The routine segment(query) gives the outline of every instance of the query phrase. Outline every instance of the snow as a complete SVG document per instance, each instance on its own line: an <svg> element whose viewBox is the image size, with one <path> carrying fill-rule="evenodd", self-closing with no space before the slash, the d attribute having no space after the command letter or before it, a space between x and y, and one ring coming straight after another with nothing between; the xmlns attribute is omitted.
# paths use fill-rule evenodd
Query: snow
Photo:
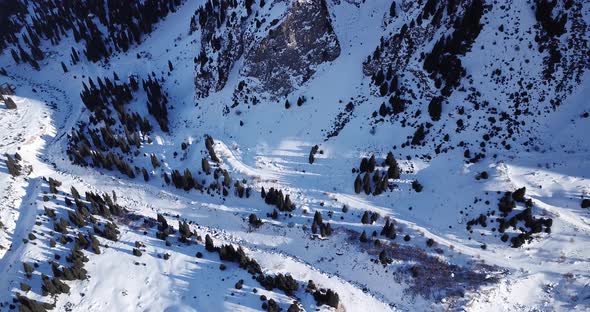
<svg viewBox="0 0 590 312"><path fill-rule="evenodd" d="M50 122L49 112L42 102L17 96L11 96L18 108L17 110L10 110L3 108L0 117L0 122L4 127L0 137L1 144L0 151L1 155L19 153L23 158L22 166L24 172L29 171L25 168L38 162L34 156L43 152L44 142L56 134ZM3 199L0 205L0 219L4 228L0 235L0 257L5 254L13 241L21 239L14 229L22 227L30 227L31 210L27 208L28 202L26 198L38 185L37 177L31 176L27 179L20 177L12 177L3 162L2 173L0 177L0 188L2 189Z"/></svg>
<svg viewBox="0 0 590 312"><path fill-rule="evenodd" d="M3 162L0 171L0 219L4 227L0 233L0 302L10 301L24 278L21 262L48 262L55 252L39 237L36 244L22 242L30 232L50 233L49 224L36 225L45 206L63 209L62 204L40 200L48 188L42 177L53 177L63 182L59 190L68 191L72 185L82 191L117 192L120 203L136 214L152 217L161 212L195 222L199 234L211 233L217 243L230 242L242 245L267 273L289 273L301 283L313 278L318 285L336 290L346 311L435 310L462 308L471 311L558 310L587 310L590 303L590 211L580 209L581 198L590 195L590 123L579 114L590 111L590 78L588 74L555 112L535 119L539 149L526 151L524 147L498 151L496 158L489 157L476 164L465 164L462 151L456 150L425 160L392 148L401 144L414 129L396 124L380 124L373 135L368 117L383 102L369 93L370 79L363 75L361 65L385 31L402 27L399 21L382 28L383 18L389 9L390 1L368 1L359 7L351 3L330 4L334 25L343 52L333 63L320 65L315 76L288 97L292 104L302 94L308 99L305 105L284 110L283 102L264 102L224 116L222 111L241 77L234 68L225 88L205 99L195 99L193 57L198 54L199 32L188 35L189 20L200 2L187 1L181 9L167 17L142 43L100 65L83 61L62 75L59 61L69 59L69 45L76 45L71 37L54 46L43 46L54 53L51 59L41 62L41 72L33 72L29 66L14 64L8 52L0 56L0 65L9 71L9 77L0 76L0 81L16 84L16 111L0 107L0 154L18 152L32 171L26 176L10 177ZM187 246L174 242L172 247L130 226L123 225L118 243L99 238L107 246L99 256L89 255L89 280L70 282L71 294L57 297L56 310L181 311L258 311L263 294L278 301L284 308L294 300L279 291L266 291L233 263L220 272L218 255L205 252L203 245ZM212 135L222 168L228 169L235 180L244 178L257 191L248 199L213 197L193 191L187 192L164 186L156 171L149 182L124 178L120 174L72 165L65 154L68 132L88 114L78 96L87 77L111 76L114 70L121 78L134 74L143 77L152 71L163 76L170 101L171 133L155 132L153 144L144 146L136 164L149 164L149 154L157 153L167 169L200 169L205 134ZM412 263L399 261L387 267L369 261L378 257L350 237L350 232L380 232L385 215L393 218L399 231L395 244L424 250L430 256L467 268L477 264L492 265L505 272L498 282L470 291L455 304L406 292L412 282L395 274ZM472 235L465 230L465 223L490 209L496 209L500 193L524 186L535 204L534 214L553 218L552 234L545 234L516 250L510 247L488 228L475 228ZM404 171L398 189L376 197L354 193L352 167L358 167L360 158L374 153L381 161L391 149ZM477 85L488 81L489 67L495 56L508 54L514 65L521 64L527 53L525 43L518 54L508 45L475 52L463 62ZM290 195L298 210L290 217L266 218L273 208L263 203L257 190L278 187ZM324 140L334 118L349 101L358 101L349 123L336 138ZM309 229L315 211L321 211L325 221L332 211L331 223L336 232L326 240L311 237ZM474 47L493 40L497 22L493 22L483 31ZM377 212L382 216L375 225L363 225L359 222L363 211ZM307 312L316 309L314 300L301 289L297 294ZM246 224L249 213L254 213L266 223L255 231ZM146 116L145 95L139 94L131 105ZM130 253L136 240L146 245L143 257L137 258ZM525 72L533 78L543 59L532 59ZM318 143L321 151L313 165L307 163L310 149ZM526 28L536 22L532 14L522 14L519 27ZM426 238L434 238L442 255L426 247ZM409 185L417 178L425 187L421 193L414 192ZM191 143L186 153L174 158L181 142ZM501 98L503 93L490 88L483 98ZM490 179L475 181L475 174L487 170ZM233 289L239 278L246 282L243 290ZM458 91L450 101L457 104L463 100ZM167 61L171 60L175 68L168 77ZM491 203L472 205L475 197ZM514 3L515 8L524 11L528 4ZM481 136L475 133L462 135L464 140ZM171 254L169 261L157 257L167 252ZM452 116L442 121L454 128ZM407 243L401 239L406 233L413 238ZM205 255L201 260L194 256L198 250ZM169 217L171 225L178 226L174 218ZM50 274L48 265L39 268ZM285 11L279 6L273 14Z"/></svg>

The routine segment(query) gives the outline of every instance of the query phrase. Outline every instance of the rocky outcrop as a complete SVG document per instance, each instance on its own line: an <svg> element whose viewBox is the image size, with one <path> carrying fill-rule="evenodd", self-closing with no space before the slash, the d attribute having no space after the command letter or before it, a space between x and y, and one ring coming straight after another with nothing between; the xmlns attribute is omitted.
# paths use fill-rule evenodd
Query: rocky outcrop
<svg viewBox="0 0 590 312"><path fill-rule="evenodd" d="M195 85L198 97L207 97L209 93L219 91L225 87L230 72L240 58L244 58L243 67L238 71L243 81L247 81L249 86L259 93L267 93L274 97L285 96L314 75L319 64L335 60L340 54L340 45L333 29L326 0L293 0L286 6L280 1L268 3L263 7L252 5L249 9L233 3L221 1L219 5L211 4L199 9L191 25L191 31L202 30L200 55L195 59L196 65ZM270 21L270 11L283 7L283 13L277 18ZM238 89L243 89L243 83Z"/></svg>
<svg viewBox="0 0 590 312"><path fill-rule="evenodd" d="M316 71L316 67L321 63L333 61L340 55L341 50L337 37L334 32L325 0L320 1L296 0L282 22L277 27L270 30L268 34L258 45L248 52L245 58L245 64L241 72L243 76L254 78L259 81L261 89L276 96L283 96L291 92L294 88L310 79Z"/></svg>

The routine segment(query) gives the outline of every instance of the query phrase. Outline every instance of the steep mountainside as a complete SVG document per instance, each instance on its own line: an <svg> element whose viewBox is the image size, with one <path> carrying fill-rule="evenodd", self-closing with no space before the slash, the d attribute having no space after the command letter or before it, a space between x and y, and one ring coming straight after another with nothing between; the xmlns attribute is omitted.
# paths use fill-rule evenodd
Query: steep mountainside
<svg viewBox="0 0 590 312"><path fill-rule="evenodd" d="M590 305L590 136L590 2L577 0L492 1L488 0L188 0L78 1L0 0L0 190L0 310L41 311L254 311L405 311L452 310L481 311L585 311Z"/></svg>

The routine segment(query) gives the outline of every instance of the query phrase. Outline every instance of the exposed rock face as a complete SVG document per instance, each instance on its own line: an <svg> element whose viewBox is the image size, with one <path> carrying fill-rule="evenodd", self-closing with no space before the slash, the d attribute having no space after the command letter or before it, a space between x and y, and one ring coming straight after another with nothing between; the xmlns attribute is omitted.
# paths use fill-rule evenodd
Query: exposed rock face
<svg viewBox="0 0 590 312"><path fill-rule="evenodd" d="M263 90L277 96L284 96L293 90L295 86L302 84L311 78L319 64L335 60L340 54L341 50L337 37L333 30L329 13L325 0L296 0L280 25L270 30L268 35L258 45L248 52L245 58L245 65L241 72L243 76L255 78L259 81Z"/></svg>
<svg viewBox="0 0 590 312"><path fill-rule="evenodd" d="M230 72L239 59L244 55L244 66L238 71L257 91L275 96L284 96L313 76L319 64L335 60L340 54L340 45L332 27L329 11L325 0L292 0L289 5L279 4L282 0L267 4L263 8L253 7L262 16L276 4L278 8L283 6L285 10L281 18L274 21L268 26L261 28L261 21L241 6L232 4L211 6L201 10L197 15L202 31L200 54L196 67L195 83L198 97L206 97L211 92L219 91L225 87ZM194 30L199 28L195 21Z"/></svg>

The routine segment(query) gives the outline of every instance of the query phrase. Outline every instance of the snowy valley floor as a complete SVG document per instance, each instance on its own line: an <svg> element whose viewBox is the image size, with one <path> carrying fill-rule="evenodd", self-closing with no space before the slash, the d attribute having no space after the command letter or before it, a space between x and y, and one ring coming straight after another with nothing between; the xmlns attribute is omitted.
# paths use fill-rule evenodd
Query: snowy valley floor
<svg viewBox="0 0 590 312"><path fill-rule="evenodd" d="M386 32L407 22L401 19L383 27L383 12L387 12L391 1L366 1L363 7L355 7L352 0L335 7L334 29L342 45L342 55L330 64L319 65L313 79L292 94L292 104L300 93L308 97L306 104L285 109L284 99L237 107L226 114L225 110L240 80L238 60L225 88L202 100L195 97L194 62L201 33L186 31L198 3L188 1L125 53L116 53L106 62L91 63L84 60L63 73L60 60L69 60L72 45L83 51L83 45L67 37L54 47L45 42L48 53L38 72L25 64L15 65L8 52L0 56L0 62L9 72L0 81L16 85L15 111L0 105L0 311L11 311L17 294L56 305L53 311L258 311L272 299L285 311L296 300L308 311L590 311L590 209L581 208L582 199L590 197L590 118L579 115L590 110L590 74L586 76L556 111L527 120L537 134L518 134L538 138L529 146L514 146L510 151L490 146L487 157L471 164L459 148L435 155L429 147L401 148L415 128L394 122L377 123L371 116L383 99L371 94L369 78L362 73L362 64ZM146 182L138 169L135 180L115 171L74 165L67 154L69 134L91 115L79 96L89 78L112 77L115 71L124 82L132 75L143 80L152 73L161 80L169 101L170 132L161 132L146 106L147 96L141 89L125 107L150 119L155 128L136 150L133 165L148 169ZM185 191L163 183L162 172L190 169L196 177L206 153L206 134L214 138L213 150L221 161L212 167L227 170L232 179L252 188L248 199L236 195L233 187L229 196L192 190ZM81 243L76 233L96 233L93 221L101 228L111 220L121 231L116 242L98 235L100 255L85 247L87 279L68 281L69 294L42 296L42 274L56 275L49 262L54 261L64 268L73 245ZM530 199L532 215L539 220L549 220L530 242L513 249L498 231L499 204L505 192L513 192L525 186L525 199ZM377 196L354 191L355 172L362 158L376 155L378 169L391 150L403 172L393 188ZM66 204L74 198L74 187L89 207L85 193L107 194L128 211L116 217L87 216L88 225L68 227L70 242L60 242L56 227L59 219L70 220L77 207ZM209 234L216 247L226 244L240 245L266 276L285 274L297 281L298 289L291 294L279 288L266 289L235 261L220 260L219 251L208 251L204 242ZM289 196L296 209L271 218L274 208L261 197L261 189L279 188ZM459 141L480 138L482 133L456 133L455 105L437 125L447 125L453 136L448 146L459 146ZM318 306L311 289L306 291L309 279L319 288L335 290L339 297L339 307ZM327 138L334 121L350 102L356 105L347 115L350 119L338 136ZM15 178L9 174L5 154L20 154L23 173ZM311 232L317 211L333 231L326 237ZM157 237L160 213L175 230L166 241ZM186 221L194 234L189 245L179 241L179 220ZM395 225L395 239L380 234L388 219ZM519 64L524 62L504 51L489 49L486 53L497 54ZM316 143L320 148L312 165L309 161L310 151ZM467 108L473 124L483 112ZM51 191L48 178L61 182L56 193ZM252 213L263 221L255 227L248 220ZM152 168L150 154L161 160L160 168ZM523 199L510 214L524 211L526 203ZM513 237L520 233L518 225L505 230ZM484 74L474 76L475 84L489 80ZM33 266L32 276L27 278L23 263ZM452 99L461 102L466 94L456 91ZM374 222L362 222L363 216L375 216ZM416 193L414 181L419 181L424 188ZM523 22L534 23L533 12ZM496 88L481 97L495 96ZM368 242L359 241L364 231ZM175 70L167 69L171 59ZM32 288L24 291L22 282Z"/></svg>
<svg viewBox="0 0 590 312"><path fill-rule="evenodd" d="M43 201L49 187L42 177L51 177L63 183L60 189L66 192L74 185L79 191L116 192L119 203L137 215L155 218L156 213L166 213L175 227L177 215L190 222L203 236L208 232L216 241L239 243L267 272L291 274L298 281L314 280L317 284L337 291L346 311L377 310L453 309L463 307L471 311L496 310L498 302L504 302L503 310L555 309L564 310L585 310L590 302L590 277L587 246L590 242L588 211L580 209L580 195L590 192L589 178L590 158L583 154L531 153L499 161L467 166L447 154L428 163L403 162L402 166L414 166L415 174L427 183L421 196L413 196L409 183L400 182L400 189L388 195L374 197L354 194L350 188L354 175L336 173L336 169L354 166L353 159L325 152L312 167L305 163L310 143L287 141L277 149L260 149L218 140L215 147L223 165L236 175L257 181L255 187L281 186L290 193L299 210L293 217L273 220L264 216L270 210L256 193L248 200L229 197L225 200L161 186L158 182L148 184L121 178L70 165L63 148L65 131L71 126L74 107L48 105L62 94L55 87L23 81L18 87L17 110L2 109L2 154L18 152L32 170L26 176L12 178L3 167L0 176L3 190L2 213L1 302L9 302L25 279L21 262L41 264L39 270L50 272L46 262L61 251L50 248L46 239L52 229L43 217L44 207L65 211L61 192L55 200ZM129 310L179 311L192 310L258 310L262 293L286 306L293 300L281 293L265 291L243 271L235 266L219 271L220 258L206 253L202 245L187 246L174 241L170 248L155 237L155 230L129 225L120 226L121 234L119 242L101 241L106 247L100 255L92 256L86 267L90 276L89 280L73 282L71 295L57 296L57 310L92 310L125 307ZM552 232L518 249L511 248L487 229L478 228L469 236L457 211L474 198L489 200L493 209L502 192L526 186L528 196L533 199L538 214L553 218ZM399 234L392 251L398 255L388 267L369 260L377 258L378 251L357 241L360 231L379 231L382 225L364 225L358 222L366 210L397 220ZM330 211L334 234L325 240L310 236L309 226L315 210L322 211L325 219ZM414 263L437 264L433 259L442 259L440 266L425 274L441 279L430 282L436 289L425 282L431 276L412 276L406 269ZM256 213L265 222L255 230L246 222L249 213ZM145 243L144 255L138 259L131 253L135 240ZM474 182L474 174L486 168L490 173L490 180ZM316 309L313 300L299 292L303 306L310 310ZM426 246L427 237L435 240L437 251ZM233 289L239 279L246 281L242 290ZM37 240L24 242L30 233L35 233ZM406 233L413 237L408 243L401 240ZM194 257L197 250L206 255L201 259ZM166 253L170 254L170 260L160 258ZM341 212L345 204L349 212Z"/></svg>

